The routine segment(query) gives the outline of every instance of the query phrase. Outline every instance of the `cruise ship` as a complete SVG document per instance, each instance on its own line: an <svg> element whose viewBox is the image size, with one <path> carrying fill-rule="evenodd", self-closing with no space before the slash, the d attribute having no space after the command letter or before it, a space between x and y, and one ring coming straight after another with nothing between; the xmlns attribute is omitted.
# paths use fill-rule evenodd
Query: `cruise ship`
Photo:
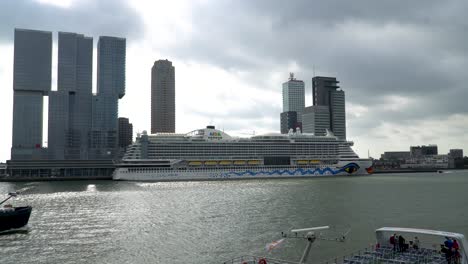
<svg viewBox="0 0 468 264"><path fill-rule="evenodd" d="M162 133L148 135L145 131L137 136L136 140L127 150L123 158L118 164L113 176L113 180L154 181L208 180L225 179L285 178L298 178L324 176L349 175L364 175L372 172L372 161L368 159L360 159L351 148L354 143L339 139L330 132L325 136L317 136L299 132L284 134L271 133L262 135L256 135L249 138L233 137L213 126L208 126L203 129L198 129L186 134Z"/></svg>

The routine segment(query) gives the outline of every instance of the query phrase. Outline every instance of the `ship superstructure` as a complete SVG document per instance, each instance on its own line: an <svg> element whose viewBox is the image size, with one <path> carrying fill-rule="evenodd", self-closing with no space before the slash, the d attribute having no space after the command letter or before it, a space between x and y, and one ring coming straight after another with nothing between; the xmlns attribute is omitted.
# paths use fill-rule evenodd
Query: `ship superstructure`
<svg viewBox="0 0 468 264"><path fill-rule="evenodd" d="M367 174L371 166L371 161L367 159L360 159L351 148L352 142L341 140L329 133L325 136L315 136L311 134L297 133L282 134L272 133L244 138L232 137L211 125L203 129L199 129L186 134L161 133L149 135L145 132L138 136L135 143L130 146L114 175L114 179L125 180L184 180L269 177L301 177L327 175L352 174Z"/></svg>

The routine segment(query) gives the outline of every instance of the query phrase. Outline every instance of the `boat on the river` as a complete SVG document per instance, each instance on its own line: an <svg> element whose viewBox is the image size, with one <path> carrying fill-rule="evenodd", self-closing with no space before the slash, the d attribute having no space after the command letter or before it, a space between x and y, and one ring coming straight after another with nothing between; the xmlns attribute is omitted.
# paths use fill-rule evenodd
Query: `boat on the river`
<svg viewBox="0 0 468 264"><path fill-rule="evenodd" d="M354 264L440 264L446 263L453 264L468 264L468 244L463 234L443 231L411 228L389 227L383 227L375 230L376 238L376 243L369 247L348 255L330 258L317 263ZM328 229L328 226L320 227L291 230L289 234L281 233L282 237L281 241L287 238L303 238L308 242L300 261L289 261L265 257L266 256L242 256L221 263L225 264L302 264L306 263L311 249L312 243L317 239L331 240L328 238L324 237L322 233L314 233L317 231ZM392 245L391 241L396 241L391 236L402 236L405 240L400 248L398 243ZM338 241L345 241L345 235L335 239ZM273 242L274 248L279 243Z"/></svg>
<svg viewBox="0 0 468 264"><path fill-rule="evenodd" d="M205 128L193 131L186 134L162 133L150 135L145 131L137 136L136 140L127 150L122 160L117 164L113 176L113 180L150 181L216 180L238 179L279 178L301 178L327 176L338 176L367 175L372 173L372 160L359 158L357 154L352 150L353 142L337 137L329 130L325 136L318 136L298 131L285 134L271 133L244 138L232 137L223 131L216 129L212 125Z"/></svg>
<svg viewBox="0 0 468 264"><path fill-rule="evenodd" d="M28 223L32 209L32 206L26 206L14 207L10 205L6 205L0 208L0 234L8 233L18 231L22 231L26 230L25 226L26 227ZM13 197L17 197L17 193L8 193L9 197L4 200L0 202L0 206Z"/></svg>

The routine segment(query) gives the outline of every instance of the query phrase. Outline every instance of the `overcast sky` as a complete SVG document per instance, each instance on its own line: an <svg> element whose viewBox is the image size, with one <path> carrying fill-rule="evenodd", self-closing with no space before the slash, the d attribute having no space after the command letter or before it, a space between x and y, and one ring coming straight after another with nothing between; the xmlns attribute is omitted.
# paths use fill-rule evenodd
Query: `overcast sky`
<svg viewBox="0 0 468 264"><path fill-rule="evenodd" d="M176 77L176 131L182 133L213 124L230 134L244 136L254 133L278 132L282 107L281 88L291 71L306 84L306 106L312 105L311 78L315 75L337 77L346 95L347 136L356 143L354 148L361 157L366 157L369 150L372 157L379 157L383 151L408 150L410 145L438 144L440 153L447 153L450 148L462 148L468 151L468 21L466 17L468 1L412 0L338 0L316 1L251 0L239 1L208 0L166 1L144 0L2 0L0 4L0 162L10 158L13 98L13 44L15 27L52 31L54 40L53 78L52 87L56 89L57 31L81 33L93 37L95 46L100 35L126 37L127 43L126 96L119 102L119 116L129 117L134 126L134 132L150 130L150 98L151 68L155 60L166 58L174 62Z"/></svg>

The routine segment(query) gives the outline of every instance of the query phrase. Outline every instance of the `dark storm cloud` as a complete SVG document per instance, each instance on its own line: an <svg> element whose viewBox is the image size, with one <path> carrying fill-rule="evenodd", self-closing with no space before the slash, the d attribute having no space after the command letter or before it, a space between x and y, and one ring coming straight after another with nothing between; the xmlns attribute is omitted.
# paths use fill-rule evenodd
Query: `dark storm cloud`
<svg viewBox="0 0 468 264"><path fill-rule="evenodd" d="M30 0L5 0L0 5L0 42L13 42L13 28L22 28L43 30L56 32L57 31L62 31L82 33L87 35L96 36L106 35L111 36L124 37L131 41L137 40L143 33L143 23L139 15L124 0L109 0L93 1L89 0L79 1L73 1L71 6L65 8L47 4L42 4L38 2Z"/></svg>
<svg viewBox="0 0 468 264"><path fill-rule="evenodd" d="M348 103L355 103L369 107L372 115L378 117L370 126L378 124L383 119L390 121L419 119L468 112L468 104L464 103L468 95L468 74L466 74L468 54L468 22L465 18L468 2L460 1L443 2L434 0L422 1L387 0L383 1L366 0L362 1L269 1L215 1L198 5L192 9L193 34L190 40L171 47L167 47L167 51L178 56L217 65L231 71L244 71L248 82L255 82L269 70L283 68L286 76L288 64L294 61L299 67L297 74L310 85L314 67L318 75L328 75L337 77L346 93ZM405 98L418 98L417 103L400 111L392 111L381 109L385 97L395 95ZM271 88L271 82L264 81L260 88L280 91L281 84Z"/></svg>

